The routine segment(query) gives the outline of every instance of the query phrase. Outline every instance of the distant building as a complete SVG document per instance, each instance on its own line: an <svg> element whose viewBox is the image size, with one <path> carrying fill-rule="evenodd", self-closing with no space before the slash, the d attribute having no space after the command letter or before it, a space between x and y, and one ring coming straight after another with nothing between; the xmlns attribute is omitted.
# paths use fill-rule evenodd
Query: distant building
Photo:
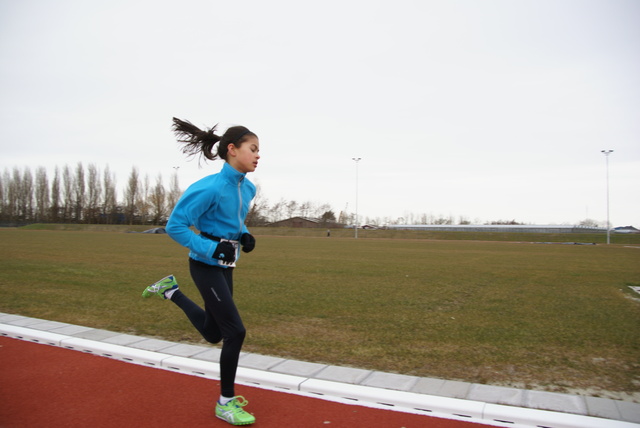
<svg viewBox="0 0 640 428"><path fill-rule="evenodd" d="M327 222L320 219L313 218L299 217L293 217L291 218L271 223L266 226L271 227L281 227L304 228L331 228L342 227L342 225L334 222Z"/></svg>
<svg viewBox="0 0 640 428"><path fill-rule="evenodd" d="M624 227L619 227L613 228L613 232L616 233L635 234L640 233L640 230L632 226L622 226Z"/></svg>
<svg viewBox="0 0 640 428"><path fill-rule="evenodd" d="M306 228L312 228L321 227L321 222L317 219L308 218L300 217L293 217L291 218L268 224L269 227L283 227Z"/></svg>
<svg viewBox="0 0 640 428"><path fill-rule="evenodd" d="M571 225L388 225L386 229L405 230L440 231L455 231L478 232L507 232L530 233L602 233L606 232L606 228Z"/></svg>

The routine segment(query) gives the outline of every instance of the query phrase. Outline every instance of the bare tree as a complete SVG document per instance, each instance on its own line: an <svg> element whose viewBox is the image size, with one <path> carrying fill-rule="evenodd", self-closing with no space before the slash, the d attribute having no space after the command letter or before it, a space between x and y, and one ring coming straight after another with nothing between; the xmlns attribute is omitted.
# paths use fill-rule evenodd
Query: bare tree
<svg viewBox="0 0 640 428"><path fill-rule="evenodd" d="M268 209L268 201L264 197L261 190L261 186L258 184L256 184L256 195L253 200L249 212L247 216L246 221L247 226L258 226L267 223L266 213Z"/></svg>
<svg viewBox="0 0 640 428"><path fill-rule="evenodd" d="M158 174L155 185L149 196L149 204L151 208L152 218L152 223L158 225L163 224L166 220L167 215L166 202L166 191L163 185L162 180L162 175Z"/></svg>
<svg viewBox="0 0 640 428"><path fill-rule="evenodd" d="M101 193L101 185L98 167L94 164L89 164L88 167L87 188L88 186L87 198L85 206L85 218L88 223L98 223L99 221Z"/></svg>
<svg viewBox="0 0 640 428"><path fill-rule="evenodd" d="M296 201L290 201L287 205L286 207L287 211L287 217L289 218L293 217L298 208L298 205Z"/></svg>
<svg viewBox="0 0 640 428"><path fill-rule="evenodd" d="M150 185L149 178L148 174L145 174L144 179L139 181L138 193L136 197L136 206L139 217L140 224L146 224L148 221L151 205L149 200L150 190Z"/></svg>
<svg viewBox="0 0 640 428"><path fill-rule="evenodd" d="M132 167L132 170L130 174L127 187L125 191L125 215L128 223L133 224L136 212L136 203L138 198L139 188L139 175L138 171L136 167Z"/></svg>
<svg viewBox="0 0 640 428"><path fill-rule="evenodd" d="M167 212L170 213L173 209L178 201L181 195L181 191L179 187L178 177L177 170L174 169L174 173L172 174L169 188L169 192L167 198Z"/></svg>
<svg viewBox="0 0 640 428"><path fill-rule="evenodd" d="M74 192L74 220L77 222L82 222L83 218L85 201L85 195L86 191L84 169L82 163L78 162L76 169L75 179L73 184Z"/></svg>
<svg viewBox="0 0 640 428"><path fill-rule="evenodd" d="M333 214L332 210L330 205L325 203L326 204L321 204L317 205L314 209L313 217L323 219L326 213L330 212L330 213L334 215L333 221L335 222L335 214Z"/></svg>
<svg viewBox="0 0 640 428"><path fill-rule="evenodd" d="M21 181L20 178L20 172L18 168L14 167L12 174L5 170L6 192L7 201L6 206L6 219L10 222L14 222L19 220L18 205Z"/></svg>
<svg viewBox="0 0 640 428"><path fill-rule="evenodd" d="M34 189L33 176L29 167L25 167L23 174L21 190L21 206L22 216L24 221L33 221L34 201Z"/></svg>
<svg viewBox="0 0 640 428"><path fill-rule="evenodd" d="M309 217L309 216L311 209L311 202L307 201L298 206L299 208L299 215L302 217Z"/></svg>
<svg viewBox="0 0 640 428"><path fill-rule="evenodd" d="M73 200L73 178L70 169L66 164L62 172L62 222L69 222L72 217L72 211L74 203Z"/></svg>
<svg viewBox="0 0 640 428"><path fill-rule="evenodd" d="M50 221L56 223L60 221L60 211L61 207L60 202L60 179L59 170L56 165L54 173L54 177L51 188L51 199L50 212L49 217Z"/></svg>
<svg viewBox="0 0 640 428"><path fill-rule="evenodd" d="M578 223L580 226L593 227L598 227L599 225L599 224L596 220L587 218L583 220Z"/></svg>
<svg viewBox="0 0 640 428"><path fill-rule="evenodd" d="M454 222L453 217L449 216L450 217L446 217L442 215L438 217L433 224L440 225L449 225L454 224Z"/></svg>
<svg viewBox="0 0 640 428"><path fill-rule="evenodd" d="M344 211L340 211L338 218L338 222L342 224L348 224L350 220L349 220L351 217L349 213L345 209Z"/></svg>
<svg viewBox="0 0 640 428"><path fill-rule="evenodd" d="M103 198L102 213L103 221L108 224L112 224L117 222L118 209L117 200L116 183L115 176L110 171L110 170L107 164L103 174Z"/></svg>
<svg viewBox="0 0 640 428"><path fill-rule="evenodd" d="M8 190L7 186L10 180L8 172L6 168L0 178L0 221L6 221L8 213L7 214L8 200L7 196Z"/></svg>
<svg viewBox="0 0 640 428"><path fill-rule="evenodd" d="M19 205L19 201L21 190L21 185L20 172L18 168L14 167L11 179L9 185L8 189L9 205L9 220L13 222L20 220Z"/></svg>
<svg viewBox="0 0 640 428"><path fill-rule="evenodd" d="M280 200L272 205L269 209L269 217L271 222L275 222L279 221L283 219L282 213L286 203L284 199L280 199Z"/></svg>
<svg viewBox="0 0 640 428"><path fill-rule="evenodd" d="M460 214L458 224L461 225L470 225L471 223L471 221L465 216Z"/></svg>
<svg viewBox="0 0 640 428"><path fill-rule="evenodd" d="M39 167L36 171L35 193L36 207L34 220L38 222L45 222L49 220L50 204L50 199L49 186L46 169L43 167Z"/></svg>

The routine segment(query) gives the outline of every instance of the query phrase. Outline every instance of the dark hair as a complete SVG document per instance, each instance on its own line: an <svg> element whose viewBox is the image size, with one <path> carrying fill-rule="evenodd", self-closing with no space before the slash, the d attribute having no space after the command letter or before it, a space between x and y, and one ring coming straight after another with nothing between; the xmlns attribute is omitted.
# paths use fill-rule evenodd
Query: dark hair
<svg viewBox="0 0 640 428"><path fill-rule="evenodd" d="M183 145L182 152L190 156L200 155L209 160L214 160L218 157L227 161L228 145L233 143L237 148L250 137L256 137L258 136L243 126L235 126L228 128L222 136L219 136L215 133L217 125L207 130L201 130L190 122L181 120L174 117L172 129L178 139L177 141ZM218 146L214 153L213 148L217 143Z"/></svg>

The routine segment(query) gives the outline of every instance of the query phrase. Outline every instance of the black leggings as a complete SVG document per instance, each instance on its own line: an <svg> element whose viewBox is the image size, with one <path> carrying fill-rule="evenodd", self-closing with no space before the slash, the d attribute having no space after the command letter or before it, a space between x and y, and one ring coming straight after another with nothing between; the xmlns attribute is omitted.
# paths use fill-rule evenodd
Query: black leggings
<svg viewBox="0 0 640 428"><path fill-rule="evenodd" d="M193 280L200 292L204 301L204 310L192 301L178 289L170 299L183 310L191 322L207 342L215 344L223 340L220 361L221 395L228 397L235 396L234 386L239 357L246 331L233 299L233 268L224 268L208 265L189 258L190 272Z"/></svg>

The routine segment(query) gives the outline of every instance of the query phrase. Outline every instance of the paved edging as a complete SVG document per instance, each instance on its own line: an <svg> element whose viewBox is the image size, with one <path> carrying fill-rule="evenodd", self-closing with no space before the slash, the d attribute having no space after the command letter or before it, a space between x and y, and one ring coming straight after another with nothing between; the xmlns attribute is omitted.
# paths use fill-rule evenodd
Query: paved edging
<svg viewBox="0 0 640 428"><path fill-rule="evenodd" d="M474 420L560 428L586 428L590 427L623 428L640 427L640 404L615 400L517 389L409 376L343 367L332 366L247 353L242 353L237 378L239 383L270 388L383 405L432 415L439 414ZM27 317L0 313L0 335L93 353L130 362L217 379L220 348L183 344Z"/></svg>

